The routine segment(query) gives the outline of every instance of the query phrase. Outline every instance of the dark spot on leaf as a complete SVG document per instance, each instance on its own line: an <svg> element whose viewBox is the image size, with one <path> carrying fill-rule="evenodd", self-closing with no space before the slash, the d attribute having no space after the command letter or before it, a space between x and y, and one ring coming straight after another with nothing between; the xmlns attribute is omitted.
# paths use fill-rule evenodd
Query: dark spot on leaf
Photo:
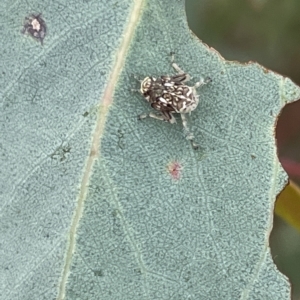
<svg viewBox="0 0 300 300"><path fill-rule="evenodd" d="M134 271L136 274L141 275L142 273L141 269L139 268L135 268Z"/></svg>
<svg viewBox="0 0 300 300"><path fill-rule="evenodd" d="M67 158L67 154L69 154L71 149L72 148L68 145L61 145L49 156L53 159L58 160L62 162L63 161Z"/></svg>
<svg viewBox="0 0 300 300"><path fill-rule="evenodd" d="M93 270L95 276L103 277L104 275L103 271L101 270Z"/></svg>
<svg viewBox="0 0 300 300"><path fill-rule="evenodd" d="M118 209L114 209L112 212L112 215L115 219L120 213L120 211Z"/></svg>
<svg viewBox="0 0 300 300"><path fill-rule="evenodd" d="M46 24L42 17L41 18L41 13L40 13L36 15L34 14L29 15L31 16L26 17L24 23L22 31L23 34L27 34L29 35L42 44L46 34Z"/></svg>
<svg viewBox="0 0 300 300"><path fill-rule="evenodd" d="M118 141L118 147L123 150L125 148L124 135L123 131L120 129L119 128L117 133Z"/></svg>

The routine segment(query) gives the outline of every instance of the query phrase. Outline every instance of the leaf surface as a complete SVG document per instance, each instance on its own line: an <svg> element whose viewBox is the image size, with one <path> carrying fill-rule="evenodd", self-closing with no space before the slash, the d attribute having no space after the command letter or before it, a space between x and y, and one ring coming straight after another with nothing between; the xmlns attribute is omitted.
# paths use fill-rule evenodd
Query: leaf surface
<svg viewBox="0 0 300 300"><path fill-rule="evenodd" d="M227 62L214 50L209 48L190 33L185 18L183 1L128 1L79 1L66 7L56 2L40 6L32 2L35 11L41 11L47 25L47 33L43 46L28 36L21 34L18 27L28 12L28 7L18 7L17 18L10 18L15 8L9 1L2 2L3 37L1 92L1 184L0 255L2 299L259 299L290 299L290 289L287 279L277 271L269 251L269 235L272 225L274 200L286 182L286 176L277 159L274 135L276 119L283 105L300 97L300 89L290 81L254 63L243 65L236 62ZM193 77L191 85L201 77L210 76L214 81L200 90L200 104L188 121L201 150L195 151L184 138L180 117L174 125L151 119L138 121L136 116L151 109L142 96L130 90L140 87L133 74L140 78L174 73L170 61L170 52L174 52L177 64Z"/></svg>

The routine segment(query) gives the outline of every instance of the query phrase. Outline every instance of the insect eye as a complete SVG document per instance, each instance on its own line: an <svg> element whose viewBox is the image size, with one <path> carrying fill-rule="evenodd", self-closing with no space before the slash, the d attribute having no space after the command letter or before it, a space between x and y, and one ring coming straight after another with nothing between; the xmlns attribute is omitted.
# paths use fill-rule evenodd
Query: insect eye
<svg viewBox="0 0 300 300"><path fill-rule="evenodd" d="M152 82L151 78L147 77L142 81L141 85L142 89L147 90L151 87Z"/></svg>

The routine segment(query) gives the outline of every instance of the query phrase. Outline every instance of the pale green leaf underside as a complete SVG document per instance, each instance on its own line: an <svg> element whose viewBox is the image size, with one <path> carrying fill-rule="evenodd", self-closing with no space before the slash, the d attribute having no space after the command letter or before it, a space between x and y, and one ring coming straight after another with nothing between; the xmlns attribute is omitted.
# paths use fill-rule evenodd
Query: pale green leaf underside
<svg viewBox="0 0 300 300"><path fill-rule="evenodd" d="M283 105L300 97L300 89L289 80L266 70L256 64L243 65L225 61L213 50L202 44L190 33L185 20L183 1L92 1L73 2L63 6L55 2L41 4L32 1L30 8L21 3L2 2L0 9L2 43L0 89L1 100L0 119L1 207L0 230L0 277L1 299L140 299L289 299L290 289L286 278L275 269L268 246L275 198L284 185L286 177L277 159L274 136L274 124ZM176 62L196 80L209 75L214 81L201 90L201 103L190 119L196 140L202 147L195 152L183 136L180 118L175 126L152 119L138 121L136 115L151 110L141 96L130 90L139 87L133 76L172 74L169 52L176 52ZM23 18L32 11L43 13L49 29L44 46L20 33ZM174 161L182 166L180 180L173 180L167 168Z"/></svg>

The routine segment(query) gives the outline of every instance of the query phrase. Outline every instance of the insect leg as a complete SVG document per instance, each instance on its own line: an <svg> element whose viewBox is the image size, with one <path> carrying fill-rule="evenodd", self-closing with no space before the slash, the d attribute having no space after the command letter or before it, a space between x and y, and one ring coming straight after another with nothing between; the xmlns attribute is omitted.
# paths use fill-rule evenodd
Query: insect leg
<svg viewBox="0 0 300 300"><path fill-rule="evenodd" d="M130 75L137 81L140 83L144 82L142 81L144 80L139 79L138 76L137 76L134 74ZM141 94L141 90L139 89L130 89L131 92L136 92L140 94Z"/></svg>
<svg viewBox="0 0 300 300"><path fill-rule="evenodd" d="M203 78L199 79L201 80L197 82L194 86L195 89L200 87L211 82L213 80L209 77L208 77L204 79Z"/></svg>
<svg viewBox="0 0 300 300"><path fill-rule="evenodd" d="M167 118L164 114L160 113L158 113L160 114L151 112L149 113L145 113L138 116L139 121L140 120L144 119L148 117L163 121L170 122L172 124L176 123L176 120L172 113L171 112Z"/></svg>
<svg viewBox="0 0 300 300"><path fill-rule="evenodd" d="M146 118L149 117L163 121L166 121L166 118L161 114L156 114L152 112L148 113L145 113L138 116L138 119L141 120Z"/></svg>
<svg viewBox="0 0 300 300"><path fill-rule="evenodd" d="M187 76L186 77L184 81L182 82L186 81L189 81L191 78L189 74L185 74L185 73L174 61L175 60L174 53L172 53L171 59L172 67L176 70L178 74L184 74Z"/></svg>
<svg viewBox="0 0 300 300"><path fill-rule="evenodd" d="M186 139L190 141L194 150L198 149L199 146L194 142L194 137L193 133L189 130L187 123L187 121L186 114L182 113L180 113L185 133Z"/></svg>

